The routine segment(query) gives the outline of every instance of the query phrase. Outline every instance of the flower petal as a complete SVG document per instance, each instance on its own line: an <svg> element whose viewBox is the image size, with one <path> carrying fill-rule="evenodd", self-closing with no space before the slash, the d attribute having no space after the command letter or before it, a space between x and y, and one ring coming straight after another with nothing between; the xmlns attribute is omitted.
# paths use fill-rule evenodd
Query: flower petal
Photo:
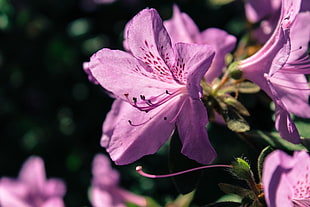
<svg viewBox="0 0 310 207"><path fill-rule="evenodd" d="M225 66L225 59L227 54L231 52L234 48L236 44L236 37L233 36L229 34L225 31L220 29L214 28L209 28L202 32L201 37L201 43L211 45L215 51L215 56L210 67L206 73L204 77L206 81L206 82L210 83L216 78L220 77L220 76L223 72L223 70Z"/></svg>
<svg viewBox="0 0 310 207"><path fill-rule="evenodd" d="M282 160L290 161L290 157L285 153L279 150L276 150L266 158L264 162L262 182L264 187L264 193L266 202L269 207L276 207L281 206L286 207L290 207L292 206L291 202L289 198L293 193L292 189L291 189L287 179L283 174L287 173L289 169L286 169L281 166Z"/></svg>
<svg viewBox="0 0 310 207"><path fill-rule="evenodd" d="M182 103L184 102L183 97L175 97L175 98L147 113L132 107L125 110L119 116L121 117L116 125L112 135L110 139L109 144L106 148L112 159L115 163L121 165L130 163L145 155L155 153L166 141L171 135L175 127L175 119L182 107ZM189 98L186 95L185 98Z"/></svg>
<svg viewBox="0 0 310 207"><path fill-rule="evenodd" d="M102 154L97 154L94 158L92 163L93 185L95 185L99 186L103 188L110 188L114 186L117 186L119 181L119 176L118 172L111 167L110 161L107 157Z"/></svg>
<svg viewBox="0 0 310 207"><path fill-rule="evenodd" d="M133 107L133 106L126 102L121 99L116 99L113 103L111 109L106 116L105 120L103 124L102 129L103 133L101 139L101 146L106 148L109 145L110 139L112 135L116 125L122 117L122 114L126 111Z"/></svg>
<svg viewBox="0 0 310 207"><path fill-rule="evenodd" d="M163 94L168 89L181 87L175 83L171 84L153 78L154 74L150 71L147 71L145 64L138 60L128 53L121 51L115 50L103 49L98 52L92 56L89 65L90 70L93 76L100 84L103 87L125 101L133 102L133 98L138 98L142 95L146 97L146 99Z"/></svg>
<svg viewBox="0 0 310 207"><path fill-rule="evenodd" d="M187 88L189 93L192 98L197 99L201 98L201 90L200 82L202 78L210 66L213 58L215 54L214 50L208 45L189 44L183 43L176 43L175 45L176 57L176 61L173 66L173 74L176 78L184 83L187 83Z"/></svg>
<svg viewBox="0 0 310 207"><path fill-rule="evenodd" d="M180 114L177 122L177 126L180 138L182 142L182 148L181 152L188 157L200 163L205 164L210 164L216 157L216 153L209 140L208 137L206 126L208 122L208 117L207 112L201 101L189 99L183 108Z"/></svg>
<svg viewBox="0 0 310 207"><path fill-rule="evenodd" d="M35 191L39 191L43 190L45 185L46 179L44 164L44 162L40 157L36 157L34 156L29 158L28 158L26 162L24 163L22 168L19 174L19 180L27 184L31 190Z"/></svg>
<svg viewBox="0 0 310 207"><path fill-rule="evenodd" d="M194 22L186 13L180 12L180 10L178 6L174 5L173 8L173 16L170 20L164 21L164 25L168 32L170 36L172 43L174 44L178 42L189 43L198 43L199 41L199 37L200 33L199 29Z"/></svg>
<svg viewBox="0 0 310 207"><path fill-rule="evenodd" d="M291 42L291 52L290 56L288 60L289 63L297 60L303 56L307 53L308 45L310 38L310 23L309 25L310 19L310 13L308 12L304 12L298 14L294 23L291 28L290 36Z"/></svg>
<svg viewBox="0 0 310 207"><path fill-rule="evenodd" d="M44 202L45 203L40 206L41 207L65 207L65 205L62 199L58 197L53 197L51 198Z"/></svg>
<svg viewBox="0 0 310 207"><path fill-rule="evenodd" d="M310 90L307 79L304 74L297 74L283 73L279 72L274 74L274 75L270 80L272 83L278 97L284 104L287 111L296 115L300 117L310 118L310 113L308 99L310 94Z"/></svg>
<svg viewBox="0 0 310 207"><path fill-rule="evenodd" d="M126 43L133 56L149 65L155 75L159 78L172 78L171 73L169 69L174 59L173 51L171 45L171 41L169 36L158 13L155 9L144 9L135 16L128 24L126 32Z"/></svg>
<svg viewBox="0 0 310 207"><path fill-rule="evenodd" d="M90 191L90 198L91 202L94 207L102 207L100 206L109 207L126 207L126 206L123 200L116 194L111 194L112 191L107 191L99 189L101 188L96 187L92 187Z"/></svg>
<svg viewBox="0 0 310 207"><path fill-rule="evenodd" d="M0 206L5 207L17 206L20 207L32 207L24 201L29 192L28 188L25 184L9 178L0 178L0 193L1 197L0 202Z"/></svg>

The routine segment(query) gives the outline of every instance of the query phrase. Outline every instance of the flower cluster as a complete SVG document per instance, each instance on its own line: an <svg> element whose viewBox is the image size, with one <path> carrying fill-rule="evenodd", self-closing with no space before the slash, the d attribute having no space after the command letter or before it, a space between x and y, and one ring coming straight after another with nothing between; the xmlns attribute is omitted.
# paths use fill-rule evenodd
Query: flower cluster
<svg viewBox="0 0 310 207"><path fill-rule="evenodd" d="M115 100L103 123L100 144L116 165L125 165L135 162L146 155L155 154L167 141L171 139L170 155L176 153L185 160L202 166L184 171L163 175L151 175L143 172L141 166L136 169L144 177L157 178L169 177L210 168L228 168L229 176L239 181L235 183L219 183L219 187L224 193L233 195L233 199L219 200L206 206L283 207L310 206L310 139L302 137L295 120L295 116L310 119L310 87L308 82L310 71L309 45L310 39L310 0L247 0L244 5L249 30L242 39L220 28L210 28L200 31L194 21L176 5L173 6L173 15L171 19L163 21L156 9L150 8L143 9L128 22L124 29L123 50L104 48L92 55L89 61L82 65L90 81L104 88ZM64 207L63 199L66 190L64 182L57 179L46 179L43 161L40 157L30 157L23 166L17 179L2 177L0 181L0 206L7 207L17 206L26 207ZM93 159L91 187L89 189L89 200L94 207L123 207L133 205L147 207L160 206L150 198L135 194L119 186L120 177L118 172L112 168L109 157L98 153ZM228 128L252 145L260 145L255 150L260 151L255 169L246 158L239 157L227 164L219 164L217 158L222 152L218 151L208 134L208 125L213 122ZM251 117L245 100L239 98L240 94L258 94L263 94L274 107L274 131L262 131L251 128ZM193 184L192 193L180 192L185 194L165 206L187 207L191 205L197 185ZM93 1L102 4L114 1ZM172 146L179 141L179 146Z"/></svg>

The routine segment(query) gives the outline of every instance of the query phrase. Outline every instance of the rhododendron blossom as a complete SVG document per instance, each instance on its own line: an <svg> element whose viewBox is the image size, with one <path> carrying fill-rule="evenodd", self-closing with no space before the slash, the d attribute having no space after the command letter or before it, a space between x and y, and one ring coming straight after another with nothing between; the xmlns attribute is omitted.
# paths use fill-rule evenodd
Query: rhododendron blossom
<svg viewBox="0 0 310 207"><path fill-rule="evenodd" d="M293 156L291 156L280 150L276 150L266 157L264 164L262 179L264 191L265 199L268 207L303 207L310 206L310 158L309 154L305 151L296 151Z"/></svg>
<svg viewBox="0 0 310 207"><path fill-rule="evenodd" d="M52 178L46 179L44 164L42 159L38 157L30 157L24 164L21 170L17 179L10 178L4 177L0 179L0 206L3 207L63 207L65 206L62 198L65 194L66 188L64 184L61 180Z"/></svg>
<svg viewBox="0 0 310 207"><path fill-rule="evenodd" d="M298 132L290 116L290 112L302 117L309 118L310 114L308 99L310 92L308 82L304 74L309 74L310 70L310 62L306 53L310 36L310 25L308 24L310 17L309 13L299 13L300 5L301 1L283 0L281 14L278 25L272 36L264 46L254 55L244 60L240 61L238 68L243 71L244 77L252 81L261 87L273 100L275 104L276 128L280 133L281 136L291 142L296 143L300 142Z"/></svg>
<svg viewBox="0 0 310 207"><path fill-rule="evenodd" d="M124 203L130 202L135 204L139 206L146 206L147 202L145 198L142 197L122 189L118 186L119 180L119 175L117 171L111 168L110 161L105 155L101 154L97 154L94 158L92 165L92 175L93 173L92 185L90 191L90 201L94 207L123 207L128 206Z"/></svg>
<svg viewBox="0 0 310 207"><path fill-rule="evenodd" d="M210 66L214 55L214 50L208 45L177 43L173 45L158 13L153 9L145 9L133 18L127 26L126 33L126 42L129 52L125 52L117 50L103 49L92 56L85 70L91 73L98 83L113 94L118 100L113 106L109 116L117 118L110 122L105 121L103 129L108 128L108 133L104 133L101 142L102 146L106 148L112 159L118 164L127 164L136 160L145 155L155 153L172 134L176 126L183 146L181 152L190 158L202 163L208 164L216 157L215 152L209 141L205 126L208 122L207 113L201 100L202 92L200 81ZM119 105L119 101L127 102Z"/></svg>

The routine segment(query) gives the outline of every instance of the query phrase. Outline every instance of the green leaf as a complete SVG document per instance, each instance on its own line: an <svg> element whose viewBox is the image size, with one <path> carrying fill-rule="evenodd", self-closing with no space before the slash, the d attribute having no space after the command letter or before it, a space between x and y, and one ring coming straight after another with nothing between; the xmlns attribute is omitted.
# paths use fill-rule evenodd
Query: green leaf
<svg viewBox="0 0 310 207"><path fill-rule="evenodd" d="M294 144L285 140L286 139L281 138L278 133L269 133L258 130L253 131L249 132L243 133L248 136L254 140L258 141L263 141L270 145L270 146L274 148L279 149L286 151L298 151L303 150L306 148L301 144Z"/></svg>
<svg viewBox="0 0 310 207"><path fill-rule="evenodd" d="M257 169L258 167L258 173L260 181L262 180L262 176L263 164L265 159L273 150L274 149L270 146L268 146L262 150L258 158Z"/></svg>
<svg viewBox="0 0 310 207"><path fill-rule="evenodd" d="M159 203L158 205L157 202L153 200L153 199L149 197L145 197L147 201L147 206L145 207L160 207Z"/></svg>
<svg viewBox="0 0 310 207"><path fill-rule="evenodd" d="M167 204L166 207L189 207L192 200L194 196L195 192L196 191L192 191L192 192L187 194L178 196L176 200L174 202L170 203Z"/></svg>
<svg viewBox="0 0 310 207"><path fill-rule="evenodd" d="M228 105L233 107L238 113L243 115L248 116L250 115L248 111L238 100L234 98L229 95L224 95L226 96L222 96L224 103L226 103Z"/></svg>
<svg viewBox="0 0 310 207"><path fill-rule="evenodd" d="M251 129L250 128L250 127L246 120L232 107L228 105L227 110L222 110L221 116L222 115L226 123L228 128L233 131L238 132L245 132Z"/></svg>
<svg viewBox="0 0 310 207"><path fill-rule="evenodd" d="M232 97L226 94L223 95L215 97L216 103L218 104L216 108L217 112L222 115L229 129L236 132L244 132L250 130L250 127L246 120L243 118L241 114L245 115L249 115L249 113L245 107L242 104Z"/></svg>
<svg viewBox="0 0 310 207"><path fill-rule="evenodd" d="M227 194L234 194L238 195L242 198L247 196L253 199L255 198L255 194L252 190L244 188L243 187L230 184L224 183L219 183L218 185L223 192Z"/></svg>
<svg viewBox="0 0 310 207"><path fill-rule="evenodd" d="M169 159L169 166L171 173L176 172L178 172L189 169L202 166L202 165L193 160L190 159L182 154L181 151L182 145L178 135L177 131L176 129L174 134L171 138L170 144ZM201 171L194 171L196 172L192 172L172 177L172 179L178 191L182 194L186 194L192 192L197 187L198 183L199 180L203 172Z"/></svg>
<svg viewBox="0 0 310 207"><path fill-rule="evenodd" d="M255 84L251 82L245 81L247 82L242 82L236 85L236 89L241 93L248 93L246 94L258 93L260 91L260 87Z"/></svg>
<svg viewBox="0 0 310 207"><path fill-rule="evenodd" d="M227 201L229 202L222 202L212 203L205 206L203 207L240 207L241 205L241 203L237 202L233 202Z"/></svg>
<svg viewBox="0 0 310 207"><path fill-rule="evenodd" d="M309 151L310 151L310 138L302 138L301 141L304 147Z"/></svg>

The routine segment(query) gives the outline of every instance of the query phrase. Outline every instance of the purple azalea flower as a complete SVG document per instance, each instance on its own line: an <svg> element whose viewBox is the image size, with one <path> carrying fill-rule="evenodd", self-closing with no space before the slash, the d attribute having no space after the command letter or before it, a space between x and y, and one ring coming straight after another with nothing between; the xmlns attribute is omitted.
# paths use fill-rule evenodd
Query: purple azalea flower
<svg viewBox="0 0 310 207"><path fill-rule="evenodd" d="M128 164L145 155L155 153L166 141L177 127L183 145L182 153L190 158L202 163L207 164L214 160L216 154L209 141L205 126L208 122L207 113L201 100L202 92L200 81L211 64L214 53L210 46L205 45L178 43L172 46L170 38L157 11L153 9L145 9L135 16L126 27L126 42L129 52L115 50L103 49L92 56L88 65L85 69L106 89L119 99L112 105L112 111L107 115L112 117L112 121L105 121L103 128L110 129L102 136L101 145L106 148L112 159L118 164Z"/></svg>
<svg viewBox="0 0 310 207"><path fill-rule="evenodd" d="M310 13L302 13L298 14L301 1L295 0L283 0L281 16L277 27L273 34L266 44L254 55L244 60L240 61L238 68L243 71L244 77L252 81L261 87L273 100L275 104L276 120L276 128L282 137L293 143L299 143L300 141L298 132L291 118L289 113L293 113L301 117L310 118L310 111L308 103L308 99L310 92L308 82L304 74L310 73L310 62L306 53L310 36L310 26L308 23L310 20Z"/></svg>
<svg viewBox="0 0 310 207"><path fill-rule="evenodd" d="M119 179L119 175L117 171L111 168L110 162L108 158L102 154L97 154L94 158L93 162L92 171L93 176L91 189L90 190L90 198L91 202L94 207L126 207L125 202L130 202L135 204L139 206L146 206L147 202L145 198L124 190L118 186Z"/></svg>
<svg viewBox="0 0 310 207"><path fill-rule="evenodd" d="M64 196L66 189L64 183L60 180L52 178L50 179L46 179L44 164L43 160L39 157L30 157L24 164L19 174L18 179L15 179L4 177L0 179L0 206L3 207L65 207L62 197Z"/></svg>
<svg viewBox="0 0 310 207"><path fill-rule="evenodd" d="M303 207L310 206L310 159L309 154L305 151L296 151L293 156L290 156L284 152L279 150L277 150L268 155L264 162L262 180L264 191L265 199L268 207Z"/></svg>

